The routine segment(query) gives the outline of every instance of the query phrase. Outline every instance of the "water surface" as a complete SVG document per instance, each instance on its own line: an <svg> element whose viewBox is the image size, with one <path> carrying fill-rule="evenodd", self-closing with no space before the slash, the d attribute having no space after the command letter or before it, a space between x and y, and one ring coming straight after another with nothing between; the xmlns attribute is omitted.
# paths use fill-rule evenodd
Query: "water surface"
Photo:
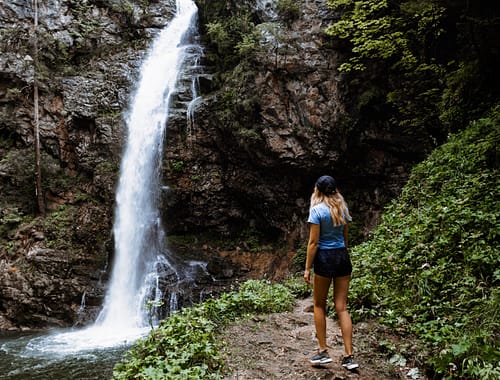
<svg viewBox="0 0 500 380"><path fill-rule="evenodd" d="M69 345L59 353L54 350L57 346L56 342L49 343L54 337L72 333L70 332L62 333L54 331L50 333L45 332L35 333L0 333L0 379L11 380L108 380L112 378L113 367L122 359L126 351L132 346L133 342L125 340L113 347L102 348L92 348L82 349L77 341L73 346Z"/></svg>

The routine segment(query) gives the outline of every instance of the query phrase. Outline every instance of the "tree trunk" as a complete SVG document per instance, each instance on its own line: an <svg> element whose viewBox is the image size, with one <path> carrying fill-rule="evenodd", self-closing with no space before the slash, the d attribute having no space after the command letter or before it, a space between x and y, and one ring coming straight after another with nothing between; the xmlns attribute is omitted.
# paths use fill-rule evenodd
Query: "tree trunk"
<svg viewBox="0 0 500 380"><path fill-rule="evenodd" d="M39 119L39 107L38 84L37 74L38 68L38 42L37 38L38 20L38 0L33 0L34 16L33 50L34 74L33 84L34 100L34 138L35 160L35 190L39 212L43 215L45 214L45 207L42 189L41 161L40 144Z"/></svg>

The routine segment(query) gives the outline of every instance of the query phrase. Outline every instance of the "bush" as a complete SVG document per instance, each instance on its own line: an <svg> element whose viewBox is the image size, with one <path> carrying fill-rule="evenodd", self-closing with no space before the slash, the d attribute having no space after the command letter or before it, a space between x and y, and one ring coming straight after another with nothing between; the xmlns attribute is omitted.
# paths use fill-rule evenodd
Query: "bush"
<svg viewBox="0 0 500 380"><path fill-rule="evenodd" d="M291 309L294 303L293 294L283 285L271 285L267 282L252 280L244 283L237 292L224 293L219 299L212 299L193 307L184 309L165 320L144 339L138 341L134 347L128 352L125 361L116 366L113 375L116 380L135 379L220 379L223 366L222 358L220 354L221 344L217 339L217 331L227 324L239 318L258 313L284 312Z"/></svg>
<svg viewBox="0 0 500 380"><path fill-rule="evenodd" d="M287 25L291 25L292 22L299 18L300 14L300 5L294 0L278 0L276 5L277 11L280 16L285 22Z"/></svg>
<svg viewBox="0 0 500 380"><path fill-rule="evenodd" d="M415 167L401 197L386 209L382 222L374 232L371 240L353 249L353 261L359 270L352 282L351 302L356 306L353 315L357 318L376 315L383 322L400 330L417 334L421 347L429 352L429 365L439 374L447 374L449 363L454 363L461 375L475 377L479 372L484 379L500 375L500 359L497 345L500 334L498 314L500 299L498 287L500 281L499 226L500 209L498 159L497 147L500 139L500 107L496 107L490 117L473 122L466 131L450 138L449 142L434 151L428 159Z"/></svg>

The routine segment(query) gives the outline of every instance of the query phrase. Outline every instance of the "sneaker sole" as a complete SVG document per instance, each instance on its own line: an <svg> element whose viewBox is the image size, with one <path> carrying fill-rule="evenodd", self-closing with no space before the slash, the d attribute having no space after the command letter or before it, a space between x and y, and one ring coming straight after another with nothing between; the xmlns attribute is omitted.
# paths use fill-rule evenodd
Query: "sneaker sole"
<svg viewBox="0 0 500 380"><path fill-rule="evenodd" d="M330 358L326 359L323 359L315 361L310 360L309 362L313 365L318 365L331 363L333 360Z"/></svg>
<svg viewBox="0 0 500 380"><path fill-rule="evenodd" d="M344 367L348 370L353 370L359 368L359 365L357 364L352 364L348 365L344 365Z"/></svg>

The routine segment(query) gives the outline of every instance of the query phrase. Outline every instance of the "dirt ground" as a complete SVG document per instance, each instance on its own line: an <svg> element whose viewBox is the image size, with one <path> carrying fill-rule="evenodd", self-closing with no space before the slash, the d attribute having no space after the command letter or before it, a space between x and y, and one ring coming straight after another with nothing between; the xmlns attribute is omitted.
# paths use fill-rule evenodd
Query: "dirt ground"
<svg viewBox="0 0 500 380"><path fill-rule="evenodd" d="M329 318L327 322L327 343L333 362L319 367L312 367L308 361L309 357L315 354L317 349L312 310L312 298L298 301L292 312L257 316L229 327L222 337L226 343L225 359L227 370L226 380L270 380L274 379L287 380L311 379L318 380L334 380L355 379L362 380L417 379L426 379L414 365L407 364L407 360L387 350L387 346L399 346L398 337L383 327L376 324L360 323L354 326L354 351L361 368L355 371L348 371L340 365L343 348L340 330L336 321Z"/></svg>

